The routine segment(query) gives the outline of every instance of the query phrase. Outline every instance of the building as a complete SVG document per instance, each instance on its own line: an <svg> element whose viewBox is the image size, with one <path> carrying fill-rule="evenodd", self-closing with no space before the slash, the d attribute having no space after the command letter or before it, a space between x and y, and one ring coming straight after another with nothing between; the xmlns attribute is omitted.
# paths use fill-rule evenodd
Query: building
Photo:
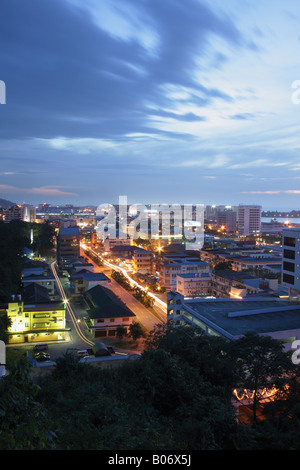
<svg viewBox="0 0 300 470"><path fill-rule="evenodd" d="M300 229L290 228L292 229L284 229L282 235L282 284L287 287L291 290L300 291Z"/></svg>
<svg viewBox="0 0 300 470"><path fill-rule="evenodd" d="M188 325L199 328L205 334L211 336L219 336L229 340L234 340L244 336L248 332L256 332L260 335L266 335L282 341L286 350L292 350L292 343L296 340L300 340L300 302L293 300L272 299L268 298L251 300L225 299L186 299L177 292L172 291L168 293L167 300L167 323L174 325Z"/></svg>
<svg viewBox="0 0 300 470"><path fill-rule="evenodd" d="M102 286L98 285L87 291L86 295L86 299L91 308L87 311L91 325L90 328L95 338L102 337L116 337L118 326L122 326L125 330L126 333L128 333L130 325L135 321L135 314L125 306L115 294L110 290Z"/></svg>
<svg viewBox="0 0 300 470"><path fill-rule="evenodd" d="M156 267L160 285L169 290L176 290L177 286L177 275L184 274L191 274L208 273L210 269L209 264L204 261L202 261L198 258L189 256L182 254L171 254L169 255L163 254L158 262Z"/></svg>
<svg viewBox="0 0 300 470"><path fill-rule="evenodd" d="M56 281L53 275L47 274L49 275L39 275L31 274L33 275L24 276L22 279L22 284L24 288L24 289L31 284L34 284L39 285L46 288L49 296L50 300L56 300L59 298L59 294L56 287Z"/></svg>
<svg viewBox="0 0 300 470"><path fill-rule="evenodd" d="M8 223L13 220L23 220L23 207L20 205L13 205L13 206L2 208L2 219L6 222Z"/></svg>
<svg viewBox="0 0 300 470"><path fill-rule="evenodd" d="M80 232L78 228L60 228L57 237L57 262L60 267L67 266L70 261L80 257Z"/></svg>
<svg viewBox="0 0 300 470"><path fill-rule="evenodd" d="M238 208L238 232L240 236L247 236L260 233L261 231L261 206L255 205L240 205Z"/></svg>
<svg viewBox="0 0 300 470"><path fill-rule="evenodd" d="M23 212L22 216L22 220L26 222L35 222L36 220L36 210L35 206L27 204L24 204L22 207Z"/></svg>
<svg viewBox="0 0 300 470"><path fill-rule="evenodd" d="M275 219L271 219L271 221L269 222L261 222L261 233L266 234L282 234L282 229L283 231L284 224L280 222Z"/></svg>
<svg viewBox="0 0 300 470"><path fill-rule="evenodd" d="M219 228L219 229L223 230L227 233L235 233L236 231L237 225L237 221L236 212L232 210L228 210L226 211L218 212L217 215L217 224Z"/></svg>
<svg viewBox="0 0 300 470"><path fill-rule="evenodd" d="M212 272L212 286L211 291L214 296L218 298L244 298L256 295L264 295L277 292L278 286L278 279L266 279L264 280L244 272L229 270L216 270Z"/></svg>
<svg viewBox="0 0 300 470"><path fill-rule="evenodd" d="M112 251L112 248L117 246L119 247L122 245L128 247L126 246L131 245L131 243L130 239L127 238L127 234L124 238L108 238L110 237L105 238L103 243L104 247L104 250L109 253L113 252Z"/></svg>
<svg viewBox="0 0 300 470"><path fill-rule="evenodd" d="M13 299L8 304L6 311L9 320L11 320L11 325L8 329L8 340L10 344L17 343L34 342L62 341L65 339L66 329L65 306L62 302L30 303L26 304L19 295L17 300ZM36 299L36 291L34 294Z"/></svg>
<svg viewBox="0 0 300 470"><path fill-rule="evenodd" d="M133 259L133 267L136 272L140 274L151 274L153 270L153 255L152 251L139 248L136 248L134 251L132 261Z"/></svg>
<svg viewBox="0 0 300 470"><path fill-rule="evenodd" d="M181 294L185 297L200 297L207 296L211 295L212 280L211 275L208 271L203 273L185 274L177 274L177 282L176 291Z"/></svg>
<svg viewBox="0 0 300 470"><path fill-rule="evenodd" d="M87 270L83 269L71 275L70 280L70 284L72 295L76 298L79 296L83 295L90 289L98 285L107 286L111 283L110 279L104 274L100 272L93 273Z"/></svg>

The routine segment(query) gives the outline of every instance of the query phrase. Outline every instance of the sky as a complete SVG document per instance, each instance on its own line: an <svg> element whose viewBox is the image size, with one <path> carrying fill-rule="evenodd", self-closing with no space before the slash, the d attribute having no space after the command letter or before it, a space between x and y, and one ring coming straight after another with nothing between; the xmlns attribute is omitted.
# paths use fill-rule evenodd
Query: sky
<svg viewBox="0 0 300 470"><path fill-rule="evenodd" d="M0 7L0 184L0 197L14 202L86 205L91 204L116 203L120 196L126 196L129 204L143 203L220 204L230 205L259 204L266 210L283 210L300 209L300 4L297 0L2 0Z"/></svg>

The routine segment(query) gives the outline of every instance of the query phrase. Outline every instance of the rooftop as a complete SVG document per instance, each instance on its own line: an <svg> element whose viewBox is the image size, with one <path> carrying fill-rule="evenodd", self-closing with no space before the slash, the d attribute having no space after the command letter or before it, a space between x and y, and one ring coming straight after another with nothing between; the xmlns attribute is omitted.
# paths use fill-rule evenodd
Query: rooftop
<svg viewBox="0 0 300 470"><path fill-rule="evenodd" d="M92 308L87 311L90 318L94 319L99 318L129 317L135 316L135 314L124 305L118 297L110 290L98 285L88 290L86 294L90 304Z"/></svg>
<svg viewBox="0 0 300 470"><path fill-rule="evenodd" d="M295 330L300 328L300 301L281 300L266 298L256 300L218 299L205 300L198 299L185 301L184 305L194 311L197 318L202 319L224 330L231 337L243 335L247 332L251 331L255 331L259 333L266 333L290 330Z"/></svg>

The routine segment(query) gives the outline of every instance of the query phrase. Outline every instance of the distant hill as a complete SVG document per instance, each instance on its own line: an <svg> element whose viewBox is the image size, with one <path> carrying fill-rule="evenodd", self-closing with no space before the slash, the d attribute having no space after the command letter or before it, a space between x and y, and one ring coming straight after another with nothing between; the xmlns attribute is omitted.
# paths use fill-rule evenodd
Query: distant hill
<svg viewBox="0 0 300 470"><path fill-rule="evenodd" d="M5 199L0 198L0 207L6 208L16 205L16 203L10 201Z"/></svg>

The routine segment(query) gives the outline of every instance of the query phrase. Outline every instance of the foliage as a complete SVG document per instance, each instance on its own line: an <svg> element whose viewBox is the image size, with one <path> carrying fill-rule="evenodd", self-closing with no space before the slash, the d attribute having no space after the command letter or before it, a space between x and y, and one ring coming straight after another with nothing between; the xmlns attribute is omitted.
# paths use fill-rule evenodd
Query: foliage
<svg viewBox="0 0 300 470"><path fill-rule="evenodd" d="M27 229L26 222L16 221L11 221L10 223L0 222L0 302L6 302L10 299L11 295L19 293L21 288L21 278L24 261L24 248L30 246L30 241L27 235L26 227Z"/></svg>
<svg viewBox="0 0 300 470"><path fill-rule="evenodd" d="M129 329L129 335L133 338L131 339L136 340L144 336L144 333L140 323L136 322L134 322L130 324Z"/></svg>
<svg viewBox="0 0 300 470"><path fill-rule="evenodd" d="M300 373L298 367L292 366L289 356L283 353L281 344L274 340L251 333L244 338L231 342L218 337L209 337L194 329L186 327L172 328L158 326L147 338L146 349L138 360L125 362L119 368L103 369L80 363L74 355L68 354L57 360L57 365L53 372L37 379L35 383L30 379L28 368L22 362L11 374L0 381L0 448L32 449L109 450L209 450L300 449ZM278 399L265 407L265 420L248 425L238 422L232 403L232 389L238 385L242 388L268 385L270 379L278 388Z"/></svg>
<svg viewBox="0 0 300 470"><path fill-rule="evenodd" d="M3 377L0 381L0 450L30 450L51 449L53 445L53 439L56 435L51 429L44 406L37 399L37 395L39 391L39 387L31 381L29 374L30 367L25 357L16 362L8 376Z"/></svg>

